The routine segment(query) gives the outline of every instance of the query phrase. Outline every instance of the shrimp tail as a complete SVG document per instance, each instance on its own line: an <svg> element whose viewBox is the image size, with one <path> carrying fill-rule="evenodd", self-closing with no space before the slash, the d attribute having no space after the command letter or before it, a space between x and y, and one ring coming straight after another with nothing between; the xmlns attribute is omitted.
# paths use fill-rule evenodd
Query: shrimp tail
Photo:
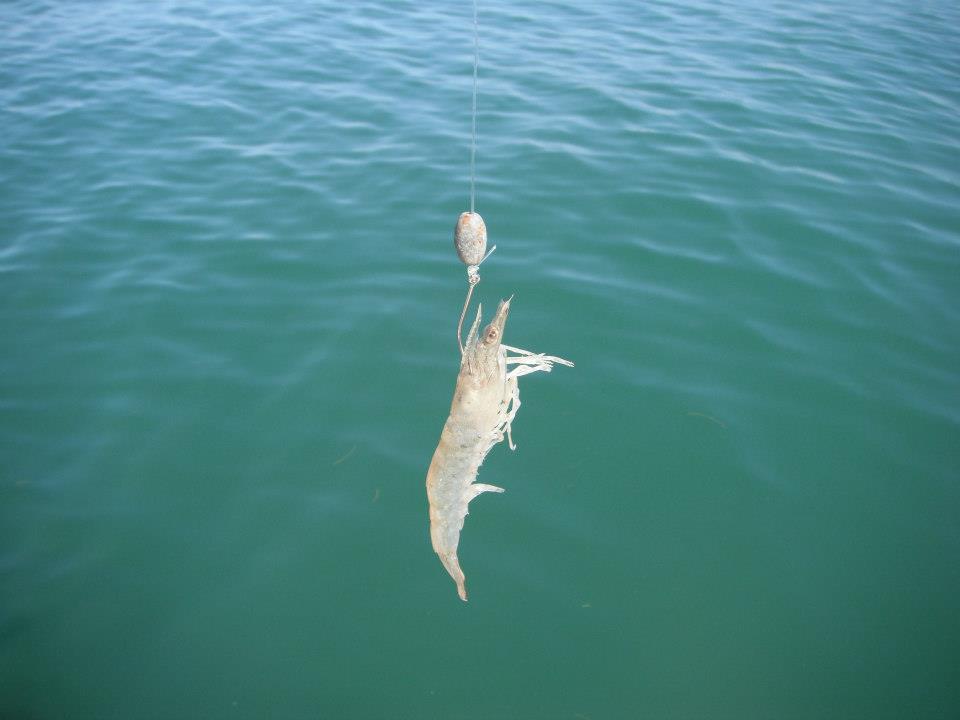
<svg viewBox="0 0 960 720"><path fill-rule="evenodd" d="M458 594L461 600L467 602L467 595L465 587L465 576L459 564L458 558L455 552L448 554L440 554L440 558L442 563L456 583Z"/></svg>

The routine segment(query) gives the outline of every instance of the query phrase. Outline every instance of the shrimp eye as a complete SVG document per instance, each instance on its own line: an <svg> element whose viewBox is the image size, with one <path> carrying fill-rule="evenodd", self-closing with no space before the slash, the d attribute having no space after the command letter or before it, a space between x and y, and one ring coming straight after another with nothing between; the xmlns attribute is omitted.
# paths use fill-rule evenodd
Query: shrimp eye
<svg viewBox="0 0 960 720"><path fill-rule="evenodd" d="M492 325L488 325L484 332L484 341L486 344L490 344L494 342L498 339L499 335L499 331L497 327L491 324Z"/></svg>

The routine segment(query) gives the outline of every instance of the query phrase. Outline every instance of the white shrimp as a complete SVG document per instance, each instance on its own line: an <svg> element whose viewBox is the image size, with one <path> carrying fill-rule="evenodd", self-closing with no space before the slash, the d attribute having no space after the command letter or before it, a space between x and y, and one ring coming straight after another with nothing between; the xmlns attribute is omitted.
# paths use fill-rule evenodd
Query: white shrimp
<svg viewBox="0 0 960 720"><path fill-rule="evenodd" d="M460 533L471 500L483 492L503 492L503 488L475 482L479 468L489 451L506 437L510 448L515 449L511 425L520 406L518 377L538 371L550 372L555 362L572 367L572 362L556 357L534 353L502 344L502 337L510 305L510 299L500 302L496 315L490 324L478 335L481 313L480 307L465 344L451 408L429 468L426 480L430 511L431 536L433 548L456 584L460 598L466 601L465 576L460 567L457 554Z"/></svg>

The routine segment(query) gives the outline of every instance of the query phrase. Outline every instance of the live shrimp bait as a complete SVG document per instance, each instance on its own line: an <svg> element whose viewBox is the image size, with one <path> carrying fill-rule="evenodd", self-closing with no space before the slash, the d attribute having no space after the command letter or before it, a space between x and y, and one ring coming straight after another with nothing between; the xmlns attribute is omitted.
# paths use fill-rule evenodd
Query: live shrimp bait
<svg viewBox="0 0 960 720"><path fill-rule="evenodd" d="M506 438L513 451L512 425L520 405L518 378L534 372L550 372L556 363L573 367L572 361L523 350L503 344L503 337L512 299L502 300L491 322L480 332L482 312L480 306L464 345L462 338L462 326L475 286L480 282L479 267L497 247L487 250L487 230L484 220L475 210L475 158L477 131L477 79L479 56L476 0L474 0L473 128L470 158L470 211L460 214L454 230L454 245L458 256L467 268L468 290L457 327L457 342L462 356L450 411L428 470L426 481L432 544L442 563L456 584L459 597L466 602L465 576L458 560L458 546L469 503L480 494L487 492L504 493L501 487L476 482L480 466L491 449Z"/></svg>
<svg viewBox="0 0 960 720"><path fill-rule="evenodd" d="M510 448L515 449L512 436L512 423L520 406L518 378L537 371L549 372L555 363L573 367L573 363L564 359L531 352L505 345L502 341L511 300L500 301L495 317L482 331L478 332L482 314L480 306L467 337L450 411L429 468L426 480L429 508L431 537L434 550L456 584L460 599L467 600L465 577L458 560L459 539L470 501L484 492L503 492L503 488L476 482L479 468L489 451L506 437Z"/></svg>

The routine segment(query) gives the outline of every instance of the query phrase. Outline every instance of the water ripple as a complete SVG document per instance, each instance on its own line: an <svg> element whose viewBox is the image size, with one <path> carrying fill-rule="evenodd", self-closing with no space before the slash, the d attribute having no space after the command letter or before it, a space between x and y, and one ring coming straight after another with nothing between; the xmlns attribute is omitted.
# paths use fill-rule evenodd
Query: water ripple
<svg viewBox="0 0 960 720"><path fill-rule="evenodd" d="M477 200L497 249L475 293L485 308L514 293L509 342L574 358L577 369L529 379L515 427L520 451L494 450L481 474L511 491L470 515L464 549L479 601L455 616L432 591L450 591L428 548L422 479L450 402L459 361L453 332L467 284L450 245L453 223L468 202L472 51L470 6L397 2L117 2L88 4L23 1L0 8L0 181L0 324L9 343L0 361L0 451L5 462L2 575L11 609L0 616L0 673L7 687L43 688L0 716L137 715L165 687L165 714L219 716L225 708L300 717L324 706L321 685L363 688L356 678L389 677L397 646L440 660L452 657L430 637L456 638L457 661L413 668L409 685L383 685L394 715L469 716L430 683L470 700L475 717L711 715L719 704L738 716L785 715L805 696L812 715L901 716L953 696L941 647L955 645L956 573L941 560L957 556L960 305L958 301L960 53L954 35L960 14L950 3L625 2L512 4L482 1ZM503 697L529 698L530 668L551 666L562 683L527 704L490 706L462 683L480 666ZM222 663L223 638L240 637L261 665ZM490 606L528 633L503 652ZM581 658L602 657L631 672L591 675ZM319 618L338 618L318 656L312 632ZM230 706L234 688L273 687L270 700L251 692ZM202 694L186 677L224 677ZM742 679L774 689L766 706ZM373 699L355 715L385 715ZM378 641L356 642L358 626Z"/></svg>

